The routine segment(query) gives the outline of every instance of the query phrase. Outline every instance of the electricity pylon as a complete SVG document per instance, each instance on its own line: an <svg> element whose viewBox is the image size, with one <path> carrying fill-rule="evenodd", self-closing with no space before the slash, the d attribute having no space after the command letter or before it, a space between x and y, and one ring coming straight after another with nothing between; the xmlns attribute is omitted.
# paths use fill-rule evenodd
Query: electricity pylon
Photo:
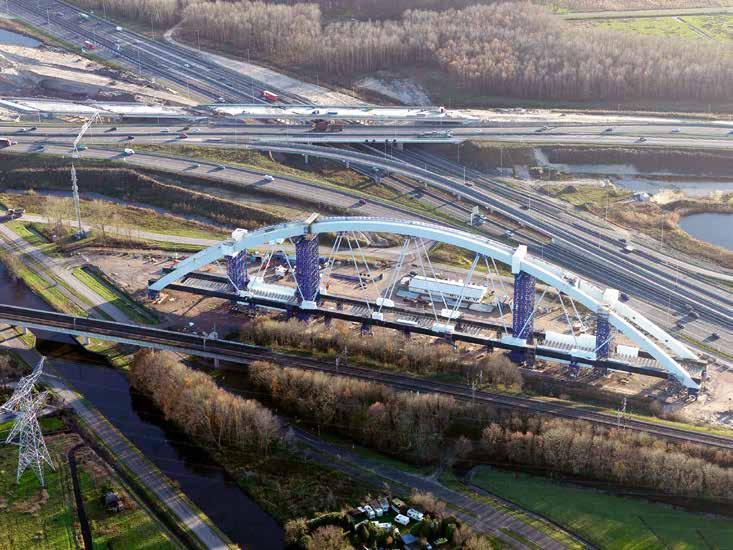
<svg viewBox="0 0 733 550"><path fill-rule="evenodd" d="M44 486L43 463L47 463L53 470L55 468L47 449L38 420L37 414L44 406L49 395L47 391L34 395L33 391L35 383L42 373L44 358L42 358L31 374L21 379L11 397L0 409L16 413L16 416L13 427L5 442L12 443L17 439L19 447L19 453L16 480L19 484L20 479L25 471L29 466L33 469L41 485Z"/></svg>

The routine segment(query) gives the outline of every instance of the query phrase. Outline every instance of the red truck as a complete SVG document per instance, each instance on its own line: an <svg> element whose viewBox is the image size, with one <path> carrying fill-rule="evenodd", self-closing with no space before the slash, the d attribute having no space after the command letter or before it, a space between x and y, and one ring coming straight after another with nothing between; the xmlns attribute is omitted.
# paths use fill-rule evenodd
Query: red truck
<svg viewBox="0 0 733 550"><path fill-rule="evenodd" d="M279 97L278 95L270 91L266 90L262 90L260 96L267 101L272 102L274 102L278 101Z"/></svg>

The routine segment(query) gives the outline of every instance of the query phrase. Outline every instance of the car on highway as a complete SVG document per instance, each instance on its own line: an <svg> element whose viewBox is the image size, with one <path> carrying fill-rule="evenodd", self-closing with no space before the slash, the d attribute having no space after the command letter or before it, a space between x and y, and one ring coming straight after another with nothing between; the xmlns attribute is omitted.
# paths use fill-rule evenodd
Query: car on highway
<svg viewBox="0 0 733 550"><path fill-rule="evenodd" d="M647 140L648 139L644 137L640 137L637 141L637 142L642 143L646 142Z"/></svg>
<svg viewBox="0 0 733 550"><path fill-rule="evenodd" d="M162 133L166 134L170 132L170 129L168 128L164 128L161 130L161 134Z"/></svg>
<svg viewBox="0 0 733 550"><path fill-rule="evenodd" d="M274 181L274 177L268 174L269 175L265 175L263 179L265 181L270 182Z"/></svg>
<svg viewBox="0 0 733 550"><path fill-rule="evenodd" d="M85 145L83 144L79 144L77 148L78 151L83 151L88 149L89 148Z"/></svg>
<svg viewBox="0 0 733 550"><path fill-rule="evenodd" d="M535 131L539 133L540 132L544 132L550 129L549 126L544 126L542 127L535 130Z"/></svg>
<svg viewBox="0 0 733 550"><path fill-rule="evenodd" d="M187 63L184 63L184 68L191 68L191 65Z"/></svg>
<svg viewBox="0 0 733 550"><path fill-rule="evenodd" d="M23 133L27 132L27 128L21 127L23 128L19 128L17 132L19 133Z"/></svg>
<svg viewBox="0 0 733 550"><path fill-rule="evenodd" d="M129 141L131 141L135 139L135 136L133 135L128 135L126 139Z"/></svg>
<svg viewBox="0 0 733 550"><path fill-rule="evenodd" d="M115 29L116 32L120 32L124 30L123 29L121 26L116 26Z"/></svg>
<svg viewBox="0 0 733 550"><path fill-rule="evenodd" d="M217 100L218 103L226 103L226 99L223 97L218 97Z"/></svg>
<svg viewBox="0 0 733 550"><path fill-rule="evenodd" d="M182 132L186 132L186 131L190 130L191 127L190 126L186 126L181 129Z"/></svg>
<svg viewBox="0 0 733 550"><path fill-rule="evenodd" d="M28 131L29 132L36 131L37 129L38 128L34 126L34 127L29 128Z"/></svg>
<svg viewBox="0 0 733 550"><path fill-rule="evenodd" d="M367 204L367 201L364 199L362 198L358 200L358 206L363 206Z"/></svg>
<svg viewBox="0 0 733 550"><path fill-rule="evenodd" d="M45 150L45 146L41 144L37 146L36 151L41 152L43 152Z"/></svg>
<svg viewBox="0 0 733 550"><path fill-rule="evenodd" d="M227 168L223 165L217 165L215 169L217 171L222 171L226 169Z"/></svg>
<svg viewBox="0 0 733 550"><path fill-rule="evenodd" d="M680 133L680 129L678 128L673 128L671 131L671 133Z"/></svg>
<svg viewBox="0 0 733 550"><path fill-rule="evenodd" d="M609 127L605 129L604 128L603 133L609 133L613 132L613 128L611 127Z"/></svg>
<svg viewBox="0 0 733 550"><path fill-rule="evenodd" d="M191 169L196 169L200 168L201 165L198 163L194 163L191 165Z"/></svg>
<svg viewBox="0 0 733 550"><path fill-rule="evenodd" d="M114 132L118 130L119 129L115 126L114 126L110 128L106 131L109 132Z"/></svg>
<svg viewBox="0 0 733 550"><path fill-rule="evenodd" d="M179 139L187 139L189 137L187 133L183 132L180 134L179 135Z"/></svg>
<svg viewBox="0 0 733 550"><path fill-rule="evenodd" d="M507 230L504 232L504 236L508 238L510 238L514 236L514 232L511 230Z"/></svg>
<svg viewBox="0 0 733 550"><path fill-rule="evenodd" d="M631 253L635 251L635 250L634 246L630 244L626 244L622 249L623 252L626 253Z"/></svg>
<svg viewBox="0 0 733 550"><path fill-rule="evenodd" d="M135 154L135 152L133 149L129 148L125 148L123 151L124 156L130 156Z"/></svg>
<svg viewBox="0 0 733 550"><path fill-rule="evenodd" d="M709 337L709 340L714 341L720 339L720 335L716 332L712 332Z"/></svg>
<svg viewBox="0 0 733 550"><path fill-rule="evenodd" d="M194 133L199 133L200 131L200 129L198 128L193 128L192 131Z"/></svg>
<svg viewBox="0 0 733 550"><path fill-rule="evenodd" d="M733 136L733 130L729 131L727 135L729 136Z"/></svg>
<svg viewBox="0 0 733 550"><path fill-rule="evenodd" d="M628 294L621 292L619 295L619 299L621 302L625 302L629 301L630 298Z"/></svg>

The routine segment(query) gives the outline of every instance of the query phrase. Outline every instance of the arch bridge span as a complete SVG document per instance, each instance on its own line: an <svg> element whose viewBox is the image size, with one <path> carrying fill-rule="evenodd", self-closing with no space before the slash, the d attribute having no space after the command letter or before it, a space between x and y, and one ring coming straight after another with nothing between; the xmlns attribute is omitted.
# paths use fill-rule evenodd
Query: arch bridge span
<svg viewBox="0 0 733 550"><path fill-rule="evenodd" d="M286 240L294 242L296 251L295 280L297 292L294 297L301 310L316 310L320 286L318 239L319 234L376 233L388 234L452 245L473 252L477 258L481 256L510 266L514 279L514 294L512 302L512 326L501 340L511 344L533 349L533 322L535 314L535 283L539 281L581 304L596 316L596 344L593 350L572 349L571 353L586 359L607 359L609 354L610 328L615 328L656 361L671 376L691 392L698 392L699 386L683 363L699 361L697 355L685 345L640 313L619 300L619 291L615 289L602 289L559 267L529 255L524 245L514 248L481 236L454 228L418 221L363 217L342 217L320 218L314 214L304 221L293 221L250 231L239 229L231 233L233 237L184 259L171 271L149 285L151 296L213 262L226 259L230 281L238 292L246 288L249 281L244 258L248 249ZM448 331L450 325L441 325Z"/></svg>

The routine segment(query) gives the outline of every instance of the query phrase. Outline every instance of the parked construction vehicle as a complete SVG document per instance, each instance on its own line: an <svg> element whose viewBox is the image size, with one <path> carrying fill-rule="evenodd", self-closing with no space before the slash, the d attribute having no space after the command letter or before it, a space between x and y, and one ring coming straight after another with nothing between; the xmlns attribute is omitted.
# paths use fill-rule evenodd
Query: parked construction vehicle
<svg viewBox="0 0 733 550"><path fill-rule="evenodd" d="M313 132L339 132L343 131L344 122L338 121L321 119L317 119L312 121L313 125Z"/></svg>

